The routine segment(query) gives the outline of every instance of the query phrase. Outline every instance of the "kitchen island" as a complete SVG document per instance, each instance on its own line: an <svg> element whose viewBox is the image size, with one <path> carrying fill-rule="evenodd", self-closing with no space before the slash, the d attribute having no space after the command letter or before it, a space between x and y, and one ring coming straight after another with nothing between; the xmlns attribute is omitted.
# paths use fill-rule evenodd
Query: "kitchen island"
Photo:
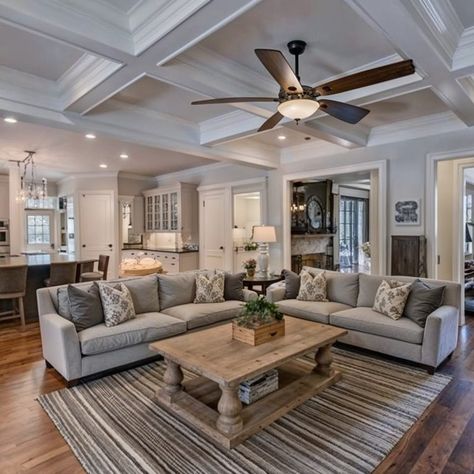
<svg viewBox="0 0 474 474"><path fill-rule="evenodd" d="M148 247L144 248L126 248L122 249L122 261L125 259L134 259L139 260L144 257L153 258L161 263L164 271L170 273L194 270L199 269L199 251L180 248L175 248L165 247L161 248L153 247Z"/></svg>
<svg viewBox="0 0 474 474"><path fill-rule="evenodd" d="M36 290L45 286L43 281L49 277L51 263L70 261L77 261L78 264L81 264L84 271L89 271L91 267L96 260L86 259L76 259L75 254L45 254L32 254L0 258L0 267L23 265L28 265L27 276L27 281L26 294L24 298L25 315L26 321L33 321L38 319L38 313L36 295ZM7 300L2 303L2 309L4 304L9 305Z"/></svg>

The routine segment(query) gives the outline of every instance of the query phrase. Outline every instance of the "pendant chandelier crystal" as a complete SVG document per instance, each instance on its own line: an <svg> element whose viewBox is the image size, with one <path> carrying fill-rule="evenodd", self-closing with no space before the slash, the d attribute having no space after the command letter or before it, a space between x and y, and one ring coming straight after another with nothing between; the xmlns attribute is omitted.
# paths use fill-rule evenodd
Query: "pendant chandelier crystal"
<svg viewBox="0 0 474 474"><path fill-rule="evenodd" d="M48 197L47 182L47 178L42 178L41 180L37 180L36 175L36 166L34 160L34 156L36 152L25 150L27 157L22 161L18 161L17 163L20 170L20 189L16 199L23 202L31 199L36 201L45 199ZM23 172L21 172L21 168L23 165Z"/></svg>

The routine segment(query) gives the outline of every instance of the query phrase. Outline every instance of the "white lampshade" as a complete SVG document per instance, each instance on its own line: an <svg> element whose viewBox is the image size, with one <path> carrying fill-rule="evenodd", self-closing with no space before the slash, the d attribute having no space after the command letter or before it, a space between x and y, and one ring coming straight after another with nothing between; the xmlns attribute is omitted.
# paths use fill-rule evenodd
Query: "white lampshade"
<svg viewBox="0 0 474 474"><path fill-rule="evenodd" d="M272 226L254 226L253 231L253 236L252 241L259 243L263 243L276 242L276 237L275 228Z"/></svg>
<svg viewBox="0 0 474 474"><path fill-rule="evenodd" d="M318 110L320 106L318 102L314 100L308 99L294 99L292 100L288 100L279 104L278 111L284 116L294 120L299 119L304 119L314 114Z"/></svg>

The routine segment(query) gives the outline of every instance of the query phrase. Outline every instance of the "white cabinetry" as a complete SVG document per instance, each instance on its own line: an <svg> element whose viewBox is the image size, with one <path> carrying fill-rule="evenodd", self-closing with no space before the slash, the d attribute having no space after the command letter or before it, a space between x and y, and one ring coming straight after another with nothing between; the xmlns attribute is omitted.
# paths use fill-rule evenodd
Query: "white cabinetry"
<svg viewBox="0 0 474 474"><path fill-rule="evenodd" d="M122 250L122 260L128 258L136 258L139 254L141 258L146 256L154 258L162 263L163 269L164 271L169 273L176 272L180 272L198 269L198 252L169 252L145 250Z"/></svg>
<svg viewBox="0 0 474 474"><path fill-rule="evenodd" d="M183 240L191 237L192 242L197 241L198 223L198 197L195 185L184 183L179 183L173 186L156 188L144 192L145 200L145 232L180 232L185 234Z"/></svg>
<svg viewBox="0 0 474 474"><path fill-rule="evenodd" d="M0 178L0 218L6 219L9 218L9 185L8 176L3 176L3 174Z"/></svg>

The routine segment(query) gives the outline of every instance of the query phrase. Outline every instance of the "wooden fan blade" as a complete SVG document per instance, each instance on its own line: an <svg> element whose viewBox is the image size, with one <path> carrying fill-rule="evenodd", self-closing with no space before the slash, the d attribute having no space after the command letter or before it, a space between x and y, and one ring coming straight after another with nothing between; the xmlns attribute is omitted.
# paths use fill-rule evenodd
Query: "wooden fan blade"
<svg viewBox="0 0 474 474"><path fill-rule="evenodd" d="M284 91L291 93L303 93L303 89L297 77L284 56L279 50L261 49L256 49L255 52L259 59L268 71L279 84Z"/></svg>
<svg viewBox="0 0 474 474"><path fill-rule="evenodd" d="M352 124L356 124L370 112L369 110L360 107L345 103L339 102L331 100L322 99L318 101L320 105L321 110L334 117L338 119Z"/></svg>
<svg viewBox="0 0 474 474"><path fill-rule="evenodd" d="M230 98L220 98L203 100L195 101L191 102L191 105L218 104L232 103L247 102L279 102L278 98L262 97L234 97Z"/></svg>
<svg viewBox="0 0 474 474"><path fill-rule="evenodd" d="M277 111L276 113L266 120L258 130L258 132L267 130L271 129L275 126L283 119L283 115L279 112Z"/></svg>
<svg viewBox="0 0 474 474"><path fill-rule="evenodd" d="M415 68L412 60L405 60L396 63L364 71L314 87L314 89L320 96L335 94L371 85L409 75L415 73Z"/></svg>

